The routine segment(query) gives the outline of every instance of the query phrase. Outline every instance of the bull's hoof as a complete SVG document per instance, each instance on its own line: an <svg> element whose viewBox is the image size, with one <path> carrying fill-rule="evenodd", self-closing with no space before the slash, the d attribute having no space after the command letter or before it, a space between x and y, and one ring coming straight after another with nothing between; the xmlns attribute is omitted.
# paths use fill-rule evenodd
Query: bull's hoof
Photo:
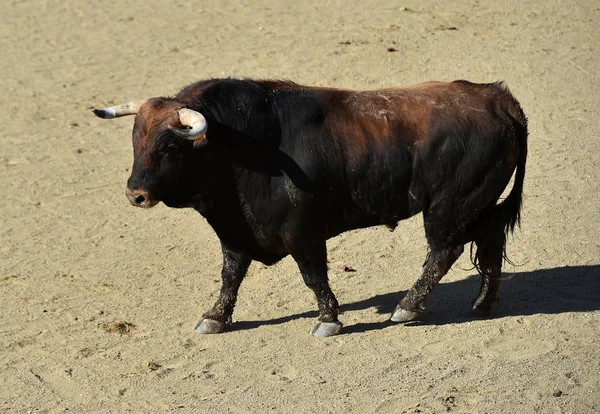
<svg viewBox="0 0 600 414"><path fill-rule="evenodd" d="M222 322L216 320L210 319L205 318L198 322L194 329L197 333L204 334L214 334L223 332L226 328L226 324Z"/></svg>
<svg viewBox="0 0 600 414"><path fill-rule="evenodd" d="M398 306L392 315L390 320L394 322L403 323L413 321L419 319L420 312L406 310L401 308Z"/></svg>
<svg viewBox="0 0 600 414"><path fill-rule="evenodd" d="M324 322L318 321L312 328L310 332L313 336L318 337L327 337L332 336L338 334L341 330L343 325L340 321L332 322Z"/></svg>

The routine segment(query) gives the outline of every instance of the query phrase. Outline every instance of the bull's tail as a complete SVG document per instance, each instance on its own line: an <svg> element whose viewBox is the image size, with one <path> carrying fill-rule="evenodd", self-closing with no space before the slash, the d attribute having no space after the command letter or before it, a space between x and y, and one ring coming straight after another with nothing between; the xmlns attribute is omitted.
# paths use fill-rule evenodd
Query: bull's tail
<svg viewBox="0 0 600 414"><path fill-rule="evenodd" d="M522 202L522 196L526 166L527 150L527 139L528 135L527 126L527 119L518 103L506 88L504 88L507 96L502 109L504 113L510 120L514 131L516 151L518 151L516 163L516 170L513 187L507 197L495 207L495 216L498 216L502 224L506 235L512 233L517 225L520 225L520 221Z"/></svg>
<svg viewBox="0 0 600 414"><path fill-rule="evenodd" d="M513 233L516 226L520 224L522 198L527 156L527 120L519 104L510 93L503 84L491 84L501 96L501 102L498 111L512 129L513 135L512 147L509 152L509 164L516 165L516 169L513 186L508 196L494 207L490 215L485 218L484 231L485 235L480 235L471 245L471 260L474 266L482 276L486 270L482 268L482 264L490 262L490 257L495 257L500 253L506 262L513 264L506 255L506 239L509 234ZM476 243L477 249L473 250Z"/></svg>

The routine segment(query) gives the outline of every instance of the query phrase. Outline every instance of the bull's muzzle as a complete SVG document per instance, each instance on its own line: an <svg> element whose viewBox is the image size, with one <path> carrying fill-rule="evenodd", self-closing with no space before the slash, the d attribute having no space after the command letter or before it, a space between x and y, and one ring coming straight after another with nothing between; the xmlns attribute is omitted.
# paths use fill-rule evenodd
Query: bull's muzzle
<svg viewBox="0 0 600 414"><path fill-rule="evenodd" d="M133 206L144 208L148 208L152 207L159 202L151 199L146 191L140 190L130 190L128 187L126 190L126 195L128 199Z"/></svg>

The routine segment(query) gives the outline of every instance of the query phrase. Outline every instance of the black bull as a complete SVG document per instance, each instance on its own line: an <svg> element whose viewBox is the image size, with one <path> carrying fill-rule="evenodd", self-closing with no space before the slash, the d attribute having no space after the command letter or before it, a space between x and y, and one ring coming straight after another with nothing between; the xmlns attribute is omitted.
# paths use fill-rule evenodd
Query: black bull
<svg viewBox="0 0 600 414"><path fill-rule="evenodd" d="M482 278L481 291L469 309L475 315L487 315L497 298L507 234L519 223L527 148L527 120L516 100L502 83L476 84L464 81L432 82L410 87L358 92L326 88L305 87L289 82L222 79L203 81L188 86L173 98L156 98L94 111L102 119L136 114L133 132L134 162L126 193L133 205L148 208L161 201L170 207L192 207L207 219L221 241L223 258L222 285L218 300L195 328L200 333L219 333L231 325L238 290L252 259L270 265L291 253L307 286L315 293L320 313L311 333L319 337L339 333L338 303L328 283L326 240L348 230L384 224L394 229L398 221L423 212L425 232L430 249L421 275L399 304L390 319L402 323L420 318L430 292L462 253L467 242L475 242L476 250L472 259ZM506 199L499 201L515 170L514 185Z"/></svg>

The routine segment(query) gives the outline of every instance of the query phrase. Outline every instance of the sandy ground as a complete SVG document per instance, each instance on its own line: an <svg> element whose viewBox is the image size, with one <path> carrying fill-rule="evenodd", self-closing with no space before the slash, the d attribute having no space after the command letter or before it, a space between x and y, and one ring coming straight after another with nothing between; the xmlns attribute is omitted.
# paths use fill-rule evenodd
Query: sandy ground
<svg viewBox="0 0 600 414"><path fill-rule="evenodd" d="M300 1L80 1L4 1L0 13L0 200L0 411L22 413L93 412L328 413L591 413L600 411L600 55L598 1L385 1L381 0L304 2ZM492 320L462 318L461 311L476 294L479 282L465 254L430 297L431 321L411 327L387 323L390 311L418 276L426 251L420 215L402 223L393 234L382 227L350 232L329 241L331 283L344 309L345 334L320 341L307 334L316 316L316 304L290 257L270 268L254 263L240 293L233 332L203 337L191 329L201 314L211 306L219 289L220 253L217 238L203 219L192 210L172 210L161 205L150 211L131 208L123 194L132 160L130 137L132 118L104 121L94 118L89 109L152 96L173 94L196 79L225 76L291 79L300 83L362 89L462 78L482 82L505 79L530 119L530 144L522 227L509 242L508 253L517 266L506 265L501 303ZM343 264L356 269L355 273L342 272Z"/></svg>

